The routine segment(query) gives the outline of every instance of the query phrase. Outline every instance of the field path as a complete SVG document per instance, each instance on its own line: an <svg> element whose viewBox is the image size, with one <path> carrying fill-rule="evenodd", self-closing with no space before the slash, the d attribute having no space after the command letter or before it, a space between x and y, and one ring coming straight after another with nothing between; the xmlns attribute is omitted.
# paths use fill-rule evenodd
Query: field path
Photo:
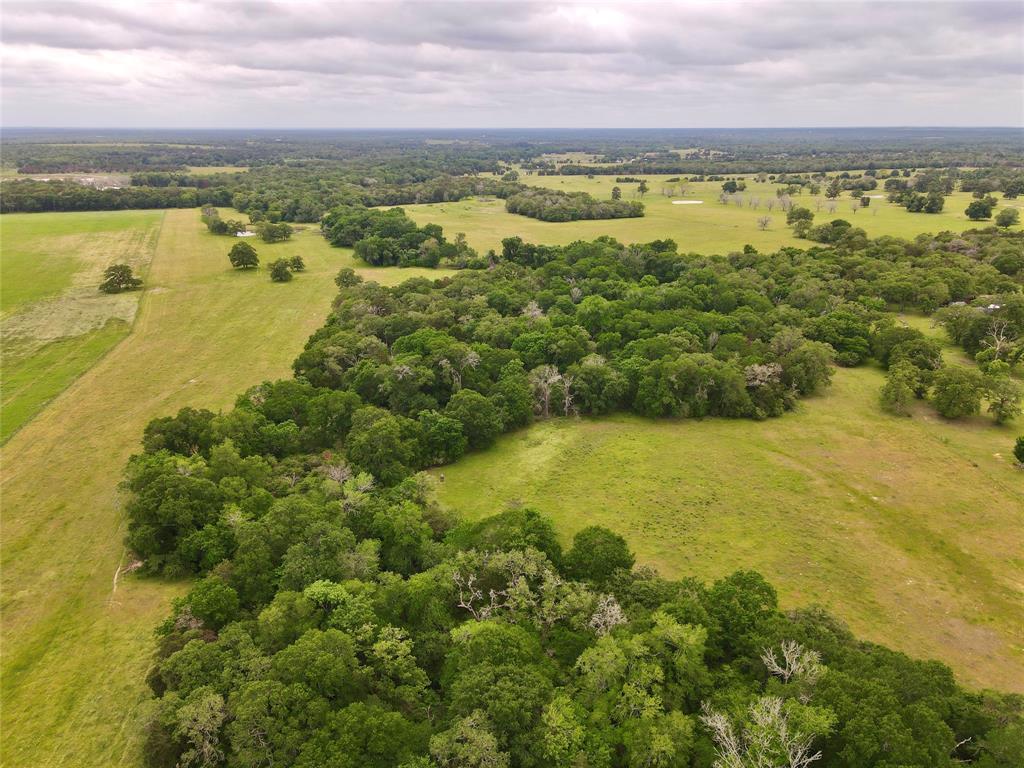
<svg viewBox="0 0 1024 768"><path fill-rule="evenodd" d="M264 260L301 252L309 269L287 285L270 283L265 271L239 275L228 270L225 254L231 242L205 233L196 210L167 210L133 332L19 431L3 448L2 511L2 694L2 766L99 766L138 765L141 744L140 713L146 695L144 677L153 647L152 631L185 585L120 576L116 593L111 592L112 579L122 560L124 526L118 484L126 460L138 447L144 425L155 416L169 414L184 406L229 407L237 393L264 379L288 375L290 363L310 333L322 324L336 289L331 279L339 267L353 264L347 252L329 248L311 228L289 243L258 247Z"/></svg>

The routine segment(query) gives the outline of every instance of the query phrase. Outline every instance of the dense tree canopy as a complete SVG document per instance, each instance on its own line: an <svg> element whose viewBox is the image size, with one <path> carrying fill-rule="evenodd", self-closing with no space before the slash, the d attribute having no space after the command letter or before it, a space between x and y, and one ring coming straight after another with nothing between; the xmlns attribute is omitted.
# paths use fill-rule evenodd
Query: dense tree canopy
<svg viewBox="0 0 1024 768"><path fill-rule="evenodd" d="M148 678L154 697L144 750L148 766L362 766L442 768L446 766L651 766L788 765L794 751L834 768L950 768L965 761L982 766L1010 766L1021 760L1021 698L958 688L948 668L857 641L842 625L817 608L780 613L774 589L754 572L738 572L706 585L691 579L668 581L647 568L635 568L626 543L605 528L587 528L563 560L551 523L531 509L515 508L471 525L451 520L430 504L424 484L412 479L385 491L326 455L257 475L236 464L157 453L146 461L188 462L188 472L236 490L218 523L230 541L160 629L156 659Z"/></svg>
<svg viewBox="0 0 1024 768"><path fill-rule="evenodd" d="M149 682L155 696L145 749L150 765L261 766L623 766L788 765L795 755L837 768L1013 765L1022 758L1020 698L959 689L947 668L857 641L842 625L816 608L780 613L774 588L755 572L738 572L710 584L666 580L636 562L627 542L612 530L583 526L566 551L545 516L518 506L477 522L461 521L434 505L428 483L416 470L454 460L537 418L630 409L651 416L774 418L830 382L832 360L855 366L872 356L890 371L893 411L929 390L939 410L972 413L1018 353L1024 316L1020 269L1004 258L1021 250L1021 235L989 230L903 241L844 232L827 247L709 256L679 253L671 240L625 246L608 237L557 248L507 239L492 268L436 280L414 278L390 289L341 270L332 314L294 363L295 378L253 386L225 413L189 409L151 423L127 473L129 545L152 573L201 576L164 625ZM986 372L945 367L936 342L892 319L887 307L933 308L952 302L937 318L955 342L978 354ZM349 211L331 220L337 236L352 242L419 232L401 213Z"/></svg>
<svg viewBox="0 0 1024 768"><path fill-rule="evenodd" d="M466 243L464 237L460 235L452 242L447 241L440 226L433 224L420 227L399 208L382 209L370 209L360 206L344 206L332 210L324 216L321 227L325 236L333 246L352 246L356 255L373 266L413 266L436 267L443 262L446 266L479 268L486 264Z"/></svg>
<svg viewBox="0 0 1024 768"><path fill-rule="evenodd" d="M566 192L541 188L527 188L507 197L506 202L506 210L510 213L518 214L550 222L563 222L584 219L607 219L640 217L644 216L644 207L642 203L634 201L624 201L614 195L611 200L601 201L584 192Z"/></svg>

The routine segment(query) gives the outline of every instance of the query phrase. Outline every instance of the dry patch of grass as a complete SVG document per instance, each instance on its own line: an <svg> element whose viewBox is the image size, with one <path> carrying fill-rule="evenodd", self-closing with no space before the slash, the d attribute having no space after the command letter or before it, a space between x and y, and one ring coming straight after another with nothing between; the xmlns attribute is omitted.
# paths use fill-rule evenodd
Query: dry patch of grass
<svg viewBox="0 0 1024 768"><path fill-rule="evenodd" d="M129 263L137 274L145 275L154 252L164 213L160 211L126 211L118 212L60 213L4 215L0 220L3 237L1 263L3 287L0 339L4 352L0 414L0 440L5 440L52 398L126 335L137 312L141 291L110 295L97 291L104 269L112 263Z"/></svg>
<svg viewBox="0 0 1024 768"><path fill-rule="evenodd" d="M112 232L55 236L46 245L55 253L73 255L77 263L68 287L60 293L22 306L4 320L2 342L19 348L37 346L59 339L80 335L101 328L111 319L132 323L141 292L128 292L111 295L100 293L97 288L106 267L114 263L128 263L136 274L145 274L155 247L160 226L144 226L139 228Z"/></svg>

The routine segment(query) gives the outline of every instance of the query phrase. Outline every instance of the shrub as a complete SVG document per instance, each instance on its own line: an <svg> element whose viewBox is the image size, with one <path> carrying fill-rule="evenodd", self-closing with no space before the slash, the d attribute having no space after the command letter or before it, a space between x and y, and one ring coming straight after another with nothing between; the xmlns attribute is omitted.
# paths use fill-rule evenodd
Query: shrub
<svg viewBox="0 0 1024 768"><path fill-rule="evenodd" d="M1020 220L1020 213L1018 209L1014 208L1004 208L995 216L995 224L1000 227L1006 228L1017 224Z"/></svg>
<svg viewBox="0 0 1024 768"><path fill-rule="evenodd" d="M269 265L270 269L270 276L272 281L277 282L286 282L292 280L293 277L290 266L290 261L282 258L274 261Z"/></svg>

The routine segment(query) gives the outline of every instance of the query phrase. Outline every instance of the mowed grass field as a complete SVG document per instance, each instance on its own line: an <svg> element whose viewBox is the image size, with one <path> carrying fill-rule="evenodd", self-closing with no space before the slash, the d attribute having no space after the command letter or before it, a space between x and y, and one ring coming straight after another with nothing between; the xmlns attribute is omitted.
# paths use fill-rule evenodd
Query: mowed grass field
<svg viewBox="0 0 1024 768"><path fill-rule="evenodd" d="M117 211L50 214L15 214L0 216L0 313L4 352L0 383L0 442L8 438L50 400L126 335L133 320L141 292L111 296L97 292L104 268L114 263L129 263L137 275L146 275L164 215L163 211Z"/></svg>
<svg viewBox="0 0 1024 768"><path fill-rule="evenodd" d="M254 243L263 261L301 253L309 268L288 284L272 284L265 270L236 274L225 257L234 240L207 234L195 209L153 214L161 221L141 303L129 333L2 446L3 537L0 542L2 614L2 735L0 762L5 766L138 766L141 762L141 708L148 695L143 681L154 647L153 630L167 613L171 599L185 590L187 585L130 577L114 582L118 566L124 563L122 498L117 488L126 459L139 448L143 427L153 417L173 413L185 405L217 409L231 406L236 394L264 379L290 375L290 364L311 332L322 324L337 289L332 280L340 266L357 266L348 250L330 248L312 226L289 242L272 245ZM426 271L360 269L365 276L392 284ZM68 214L37 214L33 226L61 230ZM6 261L10 241L5 237L0 260Z"/></svg>
<svg viewBox="0 0 1024 768"><path fill-rule="evenodd" d="M442 225L447 236L464 231L471 246L483 252L491 248L500 252L502 238L518 235L528 242L562 244L609 235L626 244L668 238L676 240L682 253L726 253L749 244L764 252L784 246L810 247L809 241L796 239L785 222L786 213L777 206L769 212L765 203L776 198L777 185L758 183L747 177L748 190L740 194L743 198L760 197L760 208L720 203L721 182L699 182L686 184L685 194L667 197L660 192L668 176L644 176L651 190L641 198L647 209L643 218L565 222L546 222L506 212L503 199L473 198L457 202L401 206L420 226L430 223ZM825 197L795 196L796 203L815 211L816 224L843 217L872 236L891 235L911 239L922 232L959 231L992 224L969 221L963 212L972 198L969 193L957 192L946 198L944 211L938 214L911 213L880 198L872 199L870 206L852 213L850 196L839 197L835 213L829 213ZM613 186L620 186L624 199L634 199L638 184L617 184L612 176L521 176L521 182L569 192L585 191L600 199L610 199ZM757 219L768 215L772 220L767 230L760 231ZM1000 206L1024 206L1020 200L1000 202ZM674 205L672 200L687 200L692 204ZM868 194L883 194L878 189ZM822 210L816 211L818 200Z"/></svg>
<svg viewBox="0 0 1024 768"><path fill-rule="evenodd" d="M639 559L669 577L692 575L709 581L741 568L755 568L775 585L785 608L820 603L849 624L858 635L922 658L937 658L949 664L966 685L1024 692L1024 475L1014 467L1011 449L1021 424L998 427L986 415L950 424L921 403L911 419L885 415L876 402L884 378L880 369L839 369L828 394L803 401L796 412L763 423L739 420L655 421L625 415L599 420L556 419L501 438L493 449L470 456L444 470L445 480L436 484L441 503L476 519L518 502L533 506L552 517L567 545L576 531L594 523L624 534Z"/></svg>

